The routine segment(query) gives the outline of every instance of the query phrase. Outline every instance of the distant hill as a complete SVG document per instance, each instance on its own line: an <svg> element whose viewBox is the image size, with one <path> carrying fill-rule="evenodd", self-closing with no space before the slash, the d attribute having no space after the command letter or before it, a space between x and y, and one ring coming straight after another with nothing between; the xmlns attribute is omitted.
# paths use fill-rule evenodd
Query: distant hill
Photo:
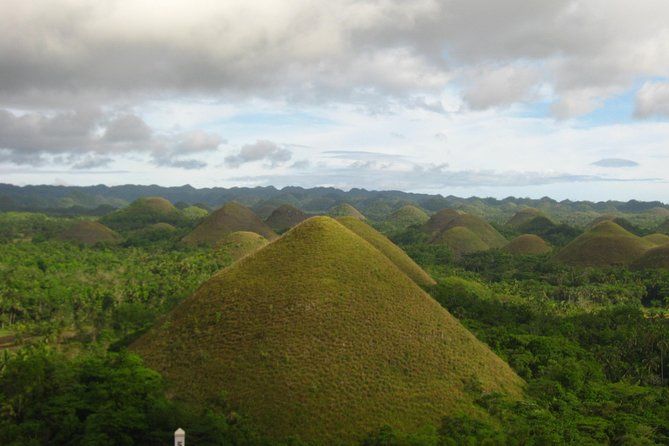
<svg viewBox="0 0 669 446"><path fill-rule="evenodd" d="M565 224L558 225L547 217L543 216L537 216L519 225L515 228L518 232L537 235L554 246L563 246L572 241L582 233L580 230Z"/></svg>
<svg viewBox="0 0 669 446"><path fill-rule="evenodd" d="M290 204L284 204L275 209L265 221L266 224L275 231L280 233L300 223L309 217L308 215Z"/></svg>
<svg viewBox="0 0 669 446"><path fill-rule="evenodd" d="M632 233L637 235L641 235L642 231L638 227L633 224L627 219L622 217L618 217L609 215L604 215L594 219L588 226L587 229L590 229L596 226L605 221L611 221L616 224L628 231Z"/></svg>
<svg viewBox="0 0 669 446"><path fill-rule="evenodd" d="M537 217L546 217L544 213L539 210L535 208L525 208L515 213L511 219L507 222L507 226L517 228L531 221Z"/></svg>
<svg viewBox="0 0 669 446"><path fill-rule="evenodd" d="M198 220L205 217L209 215L209 211L201 207L193 205L194 206L189 206L183 209L182 208L182 212L185 217L190 220Z"/></svg>
<svg viewBox="0 0 669 446"><path fill-rule="evenodd" d="M178 225L184 222L185 218L181 212L172 203L165 199L160 197L144 197L136 200L128 206L101 218L100 221L111 228L117 230L134 230L146 227L152 224L163 222Z"/></svg>
<svg viewBox="0 0 669 446"><path fill-rule="evenodd" d="M347 203L343 203L335 206L329 209L328 215L332 217L343 217L347 216L357 218L361 220L366 220L365 216L353 206Z"/></svg>
<svg viewBox="0 0 669 446"><path fill-rule="evenodd" d="M86 245L94 245L100 243L109 243L113 244L121 242L122 237L108 227L98 221L81 220L75 223L58 235L58 239L65 241L73 242Z"/></svg>
<svg viewBox="0 0 669 446"><path fill-rule="evenodd" d="M669 243L664 245L655 247L648 250L638 259L632 264L633 268L640 269L662 269L669 270Z"/></svg>
<svg viewBox="0 0 669 446"><path fill-rule="evenodd" d="M222 253L230 256L231 260L239 260L239 259L255 252L268 244L268 240L262 236L253 232L243 231L238 231L226 235L216 244L216 248Z"/></svg>
<svg viewBox="0 0 669 446"><path fill-rule="evenodd" d="M413 205L405 205L400 208L389 215L386 221L396 227L405 228L415 225L421 225L426 223L430 218L426 212L419 208Z"/></svg>
<svg viewBox="0 0 669 446"><path fill-rule="evenodd" d="M452 220L460 215L460 213L454 209L446 208L440 210L430 217L428 221L425 222L421 229L426 233L430 235L433 235L446 229L446 227Z"/></svg>
<svg viewBox="0 0 669 446"><path fill-rule="evenodd" d="M566 246L556 255L556 259L564 263L579 266L590 266L597 267L602 266L627 265L638 259L649 249L655 245L633 234L611 221L607 220L590 229Z"/></svg>
<svg viewBox="0 0 669 446"><path fill-rule="evenodd" d="M247 231L259 234L269 240L274 240L279 236L270 228L252 211L248 208L238 203L230 202L225 205L211 214L206 218L190 233L183 238L182 242L191 245L205 245L214 246L230 233L240 231Z"/></svg>
<svg viewBox="0 0 669 446"><path fill-rule="evenodd" d="M382 234L364 222L354 217L338 217L337 221L370 243L379 250L394 263L397 267L418 284L422 286L427 286L434 285L435 281L400 248Z"/></svg>
<svg viewBox="0 0 669 446"><path fill-rule="evenodd" d="M499 232L482 218L469 214L460 214L448 220L441 231L442 232L447 231L452 228L459 227L463 227L468 229L473 233L490 248L500 248L505 245L506 245L507 241ZM441 234L436 234L431 241L436 242L442 239Z"/></svg>
<svg viewBox="0 0 669 446"><path fill-rule="evenodd" d="M526 234L519 236L509 242L503 249L508 252L515 255L534 255L545 254L551 251L551 247L539 236L532 234Z"/></svg>
<svg viewBox="0 0 669 446"><path fill-rule="evenodd" d="M456 226L441 232L432 240L432 243L437 244L443 244L449 247L456 257L460 257L467 254L483 251L490 249L490 246L485 243L480 237L468 228L461 226Z"/></svg>
<svg viewBox="0 0 669 446"><path fill-rule="evenodd" d="M669 235L658 233L654 233L656 234L651 234L643 237L643 240L644 239L658 246L666 244L669 244Z"/></svg>
<svg viewBox="0 0 669 446"><path fill-rule="evenodd" d="M443 416L465 414L485 416L467 388L473 383L485 392L500 392L521 398L523 382L510 367L475 337L376 248L331 218L314 216L287 232L283 237L221 271L176 308L167 317L130 347L142 356L146 364L164 375L171 393L186 401L202 403L223 393L230 408L242 414L262 433L278 440L294 435L307 443L330 444L359 442L371 431L387 424L398 432L413 432L424 425L438 424Z"/></svg>
<svg viewBox="0 0 669 446"><path fill-rule="evenodd" d="M665 234L669 235L669 219L667 219L661 224L660 224L654 232Z"/></svg>

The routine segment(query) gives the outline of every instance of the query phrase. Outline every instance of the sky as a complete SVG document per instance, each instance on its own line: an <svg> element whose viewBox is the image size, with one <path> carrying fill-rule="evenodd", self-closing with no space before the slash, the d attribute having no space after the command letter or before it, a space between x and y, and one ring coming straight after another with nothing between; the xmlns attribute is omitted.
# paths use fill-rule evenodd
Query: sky
<svg viewBox="0 0 669 446"><path fill-rule="evenodd" d="M367 1L291 0L217 1L194 0L3 0L0 4L0 182L18 184L94 185L147 184L204 186L325 186L495 197L515 196L581 200L633 199L669 201L669 3L664 0L379 0Z"/></svg>

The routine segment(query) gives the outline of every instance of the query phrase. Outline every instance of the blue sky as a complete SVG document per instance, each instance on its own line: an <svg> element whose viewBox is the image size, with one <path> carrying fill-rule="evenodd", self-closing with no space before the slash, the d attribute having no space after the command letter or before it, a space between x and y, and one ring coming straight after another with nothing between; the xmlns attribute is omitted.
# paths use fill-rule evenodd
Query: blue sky
<svg viewBox="0 0 669 446"><path fill-rule="evenodd" d="M57 5L36 1L5 0L0 7L0 181L18 184L190 184L197 187L272 185L359 187L461 195L550 197L595 200L620 199L669 200L669 36L669 4L655 0L640 0L632 8L623 0L558 0L528 4L520 0L370 1L220 2L166 0L158 10L151 0L104 2L73 0Z"/></svg>

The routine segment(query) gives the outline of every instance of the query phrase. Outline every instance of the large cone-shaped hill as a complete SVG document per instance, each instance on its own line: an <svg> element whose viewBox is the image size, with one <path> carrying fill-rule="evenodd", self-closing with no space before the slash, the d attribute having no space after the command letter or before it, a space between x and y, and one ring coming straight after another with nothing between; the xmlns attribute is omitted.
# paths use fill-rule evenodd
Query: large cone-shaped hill
<svg viewBox="0 0 669 446"><path fill-rule="evenodd" d="M503 249L508 252L515 255L536 255L545 254L551 251L551 246L540 237L533 234L523 234L510 241Z"/></svg>
<svg viewBox="0 0 669 446"><path fill-rule="evenodd" d="M655 247L652 243L631 233L612 221L606 220L578 237L566 246L557 254L556 259L564 263L579 266L591 266L595 267L602 266L625 265L629 264L640 258L648 249Z"/></svg>
<svg viewBox="0 0 669 446"><path fill-rule="evenodd" d="M261 235L271 241L279 236L270 228L252 211L248 208L236 202L229 202L219 209L215 211L206 218L190 233L183 238L182 242L191 245L207 245L214 246L219 242L227 235L233 232L242 231L254 232Z"/></svg>
<svg viewBox="0 0 669 446"><path fill-rule="evenodd" d="M465 387L475 379L485 391L497 391L520 397L522 381L507 365L401 271L375 247L330 217L313 217L294 228L277 241L235 263L209 280L131 347L166 377L173 393L188 401L201 402L223 393L232 409L244 415L263 433L277 439L295 434L304 441L322 444L353 443L384 424L406 432L428 424L438 424L444 415L467 413L475 416L479 411Z"/></svg>
<svg viewBox="0 0 669 446"><path fill-rule="evenodd" d="M237 260L255 252L261 248L268 244L268 240L262 236L253 232L243 231L236 231L225 236L215 245L222 253L230 256L233 260Z"/></svg>
<svg viewBox="0 0 669 446"><path fill-rule="evenodd" d="M101 222L113 229L122 230L132 230L144 228L152 224L161 222L173 224L178 224L185 219L181 212L169 201L160 197L144 197L136 200L126 207L103 217Z"/></svg>
<svg viewBox="0 0 669 446"><path fill-rule="evenodd" d="M669 270L669 244L665 244L651 249L647 251L637 260L633 263L633 267L637 269L664 269Z"/></svg>
<svg viewBox="0 0 669 446"><path fill-rule="evenodd" d="M353 206L347 203L343 203L335 206L329 209L328 215L332 217L344 217L348 216L357 218L361 220L365 220L367 218Z"/></svg>
<svg viewBox="0 0 669 446"><path fill-rule="evenodd" d="M459 212L454 209L449 208L445 208L440 210L436 213L431 216L427 222L422 226L422 230L428 234L432 235L437 233L443 231L450 222L454 219L461 215Z"/></svg>
<svg viewBox="0 0 669 446"><path fill-rule="evenodd" d="M60 240L73 242L88 245L94 245L98 243L118 243L121 239L120 235L115 232L108 227L101 223L96 221L82 220L75 223L58 235Z"/></svg>
<svg viewBox="0 0 669 446"><path fill-rule="evenodd" d="M669 235L667 235L659 233L655 233L643 237L643 239L648 241L652 243L657 246L666 245L664 244L669 244Z"/></svg>
<svg viewBox="0 0 669 446"><path fill-rule="evenodd" d="M487 245L491 248L500 248L507 244L507 240L494 228L491 225L481 218L471 214L462 214L453 218L444 225L442 232L448 231L450 229L461 226L468 229L475 234ZM441 234L438 234L432 238L432 243L437 242L442 239Z"/></svg>
<svg viewBox="0 0 669 446"><path fill-rule="evenodd" d="M448 246L457 258L458 257L468 254L487 250L491 248L484 242L473 232L468 228L461 226L456 226L439 233L432 243L439 244L444 244Z"/></svg>
<svg viewBox="0 0 669 446"><path fill-rule="evenodd" d="M388 218L388 222L397 227L406 228L415 225L424 225L430 218L426 212L419 208L413 205L405 205L392 213Z"/></svg>
<svg viewBox="0 0 669 446"><path fill-rule="evenodd" d="M370 243L380 251L387 257L401 270L418 284L424 286L434 285L435 281L418 265L400 248L382 234L366 223L354 217L341 217L336 220Z"/></svg>
<svg viewBox="0 0 669 446"><path fill-rule="evenodd" d="M303 212L299 209L289 204L284 204L275 209L267 219L266 224L275 231L282 232L293 227L308 218L308 215Z"/></svg>
<svg viewBox="0 0 669 446"><path fill-rule="evenodd" d="M511 219L507 222L507 226L509 226L513 228L517 228L529 222L537 217L545 216L541 211L535 208L525 208L515 213Z"/></svg>

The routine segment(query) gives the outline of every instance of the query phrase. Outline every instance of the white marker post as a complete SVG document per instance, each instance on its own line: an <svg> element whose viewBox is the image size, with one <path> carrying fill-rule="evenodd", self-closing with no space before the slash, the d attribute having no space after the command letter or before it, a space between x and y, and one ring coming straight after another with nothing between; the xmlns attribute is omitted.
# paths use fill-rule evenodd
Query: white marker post
<svg viewBox="0 0 669 446"><path fill-rule="evenodd" d="M174 446L185 446L185 432L183 429L179 428L174 432Z"/></svg>

